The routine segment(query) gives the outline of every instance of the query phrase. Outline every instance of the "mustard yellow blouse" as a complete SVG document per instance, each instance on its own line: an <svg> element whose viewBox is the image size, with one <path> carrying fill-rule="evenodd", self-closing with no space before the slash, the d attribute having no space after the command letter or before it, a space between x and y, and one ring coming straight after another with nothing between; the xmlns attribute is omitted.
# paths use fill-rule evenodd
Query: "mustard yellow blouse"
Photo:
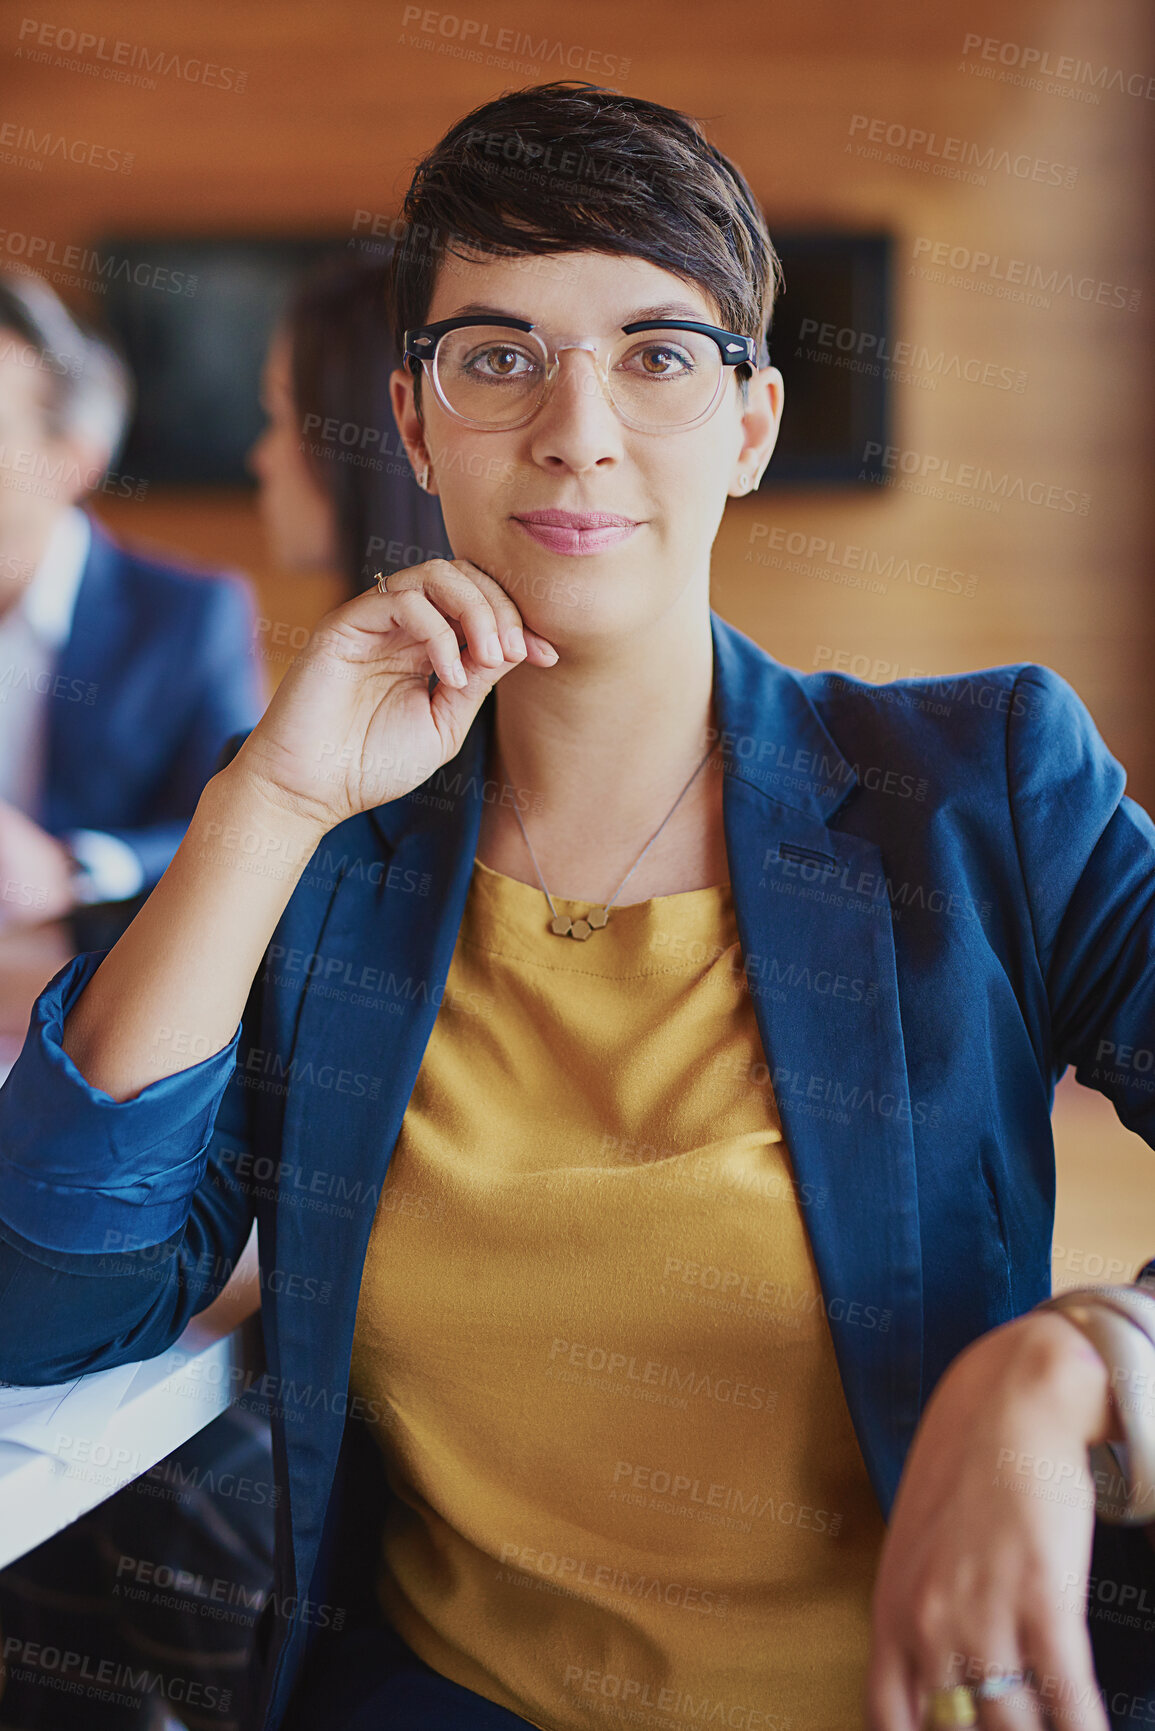
<svg viewBox="0 0 1155 1731"><path fill-rule="evenodd" d="M477 862L445 992L379 1201L360 1290L351 1384L382 1415L377 1432L395 1502L386 1530L379 1589L385 1616L434 1669L549 1731L612 1725L741 1727L743 1731L846 1731L862 1723L870 1595L885 1528L845 1403L804 1217L824 1196L802 1194L793 1177L744 976L730 886L715 886L612 909L608 925L583 943L552 935L542 892ZM553 898L575 918L588 904Z"/></svg>

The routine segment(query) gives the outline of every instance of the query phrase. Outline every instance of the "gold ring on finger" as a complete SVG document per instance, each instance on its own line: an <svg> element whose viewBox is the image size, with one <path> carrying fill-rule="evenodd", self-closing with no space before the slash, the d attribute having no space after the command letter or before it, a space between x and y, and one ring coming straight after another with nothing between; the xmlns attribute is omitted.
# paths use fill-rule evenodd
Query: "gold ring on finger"
<svg viewBox="0 0 1155 1731"><path fill-rule="evenodd" d="M977 1714L972 1690L964 1685L930 1689L927 1721L927 1726L932 1728L969 1727L977 1724Z"/></svg>

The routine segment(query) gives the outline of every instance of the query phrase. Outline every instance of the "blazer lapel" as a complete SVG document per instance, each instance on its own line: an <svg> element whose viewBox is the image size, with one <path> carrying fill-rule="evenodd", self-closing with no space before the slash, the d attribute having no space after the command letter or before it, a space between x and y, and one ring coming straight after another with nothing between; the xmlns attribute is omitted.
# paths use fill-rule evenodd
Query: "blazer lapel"
<svg viewBox="0 0 1155 1731"><path fill-rule="evenodd" d="M921 1407L922 1278L914 1152L889 905L847 886L882 882L883 865L876 845L826 825L856 780L793 674L712 612L716 701L725 758L723 810L736 916L757 1021L798 1186L849 1409L880 1505L887 1515ZM269 1334L281 1366L312 1366L312 1379L290 1391L306 1411L285 1411L297 1584L307 1586L340 1444L359 1281L376 1204L447 980L473 869L494 706L492 694L484 702L457 756L438 776L436 798L421 789L344 825L328 837L337 880L306 968L284 1117L274 1237L279 1282ZM311 1302L304 1283L323 1271L335 1274L331 1304ZM319 1078L324 1061L357 1080L342 1092ZM342 1206L317 1213L309 1196L333 1198Z"/></svg>
<svg viewBox="0 0 1155 1731"><path fill-rule="evenodd" d="M887 1518L921 1407L923 1332L922 1271L914 1140L897 981L895 946L881 853L874 843L827 825L858 780L794 676L714 614L716 700L727 762L722 806L735 912L753 1005L800 1195L848 1405L869 1475Z"/></svg>

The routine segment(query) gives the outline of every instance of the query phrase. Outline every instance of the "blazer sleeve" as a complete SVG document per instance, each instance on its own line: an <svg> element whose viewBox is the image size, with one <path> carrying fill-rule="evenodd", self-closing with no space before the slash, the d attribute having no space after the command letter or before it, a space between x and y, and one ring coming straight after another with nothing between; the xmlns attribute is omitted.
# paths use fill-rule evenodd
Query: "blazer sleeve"
<svg viewBox="0 0 1155 1731"><path fill-rule="evenodd" d="M1047 667L1031 664L1018 675L1008 716L1007 765L1012 818L1041 979L1045 982L1053 1075L1074 1064L1078 1081L1110 1097L1121 1121L1155 1147L1155 825L1146 811L1123 792L1126 772L1106 747L1085 705L1065 679Z"/></svg>
<svg viewBox="0 0 1155 1731"><path fill-rule="evenodd" d="M60 1043L64 1020L105 953L78 954L53 977L35 1004L25 1044L0 1092L0 1379L33 1386L162 1353L223 1288L246 1245L253 1216L252 1200L241 1177L251 1163L242 1156L251 1144L250 1091L243 1086L245 1053L252 1047L257 981L239 1026L223 1049L152 1083L123 1103L87 1082Z"/></svg>
<svg viewBox="0 0 1155 1731"><path fill-rule="evenodd" d="M154 821L133 827L103 830L131 848L142 868L144 894L155 886L174 856L225 741L237 732L254 728L265 708L263 681L255 653L255 614L252 596L241 578L203 579L204 609L196 642L188 645L189 673L197 668L198 695L177 754L165 768L163 798Z"/></svg>

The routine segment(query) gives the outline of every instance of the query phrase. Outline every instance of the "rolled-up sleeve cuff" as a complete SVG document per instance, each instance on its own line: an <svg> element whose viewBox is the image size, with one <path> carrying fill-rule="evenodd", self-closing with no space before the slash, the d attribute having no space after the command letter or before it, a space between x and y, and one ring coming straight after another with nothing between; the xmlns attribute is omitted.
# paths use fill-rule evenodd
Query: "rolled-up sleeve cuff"
<svg viewBox="0 0 1155 1731"><path fill-rule="evenodd" d="M87 952L72 958L51 980L35 1002L25 1043L0 1092L0 1218L26 1239L47 1249L93 1253L144 1247L162 1242L183 1227L191 1197L201 1179L217 1110L234 1069L241 1024L226 1047L178 1072L153 1081L130 1100L119 1102L86 1081L61 1044L64 1020L107 952Z"/></svg>

